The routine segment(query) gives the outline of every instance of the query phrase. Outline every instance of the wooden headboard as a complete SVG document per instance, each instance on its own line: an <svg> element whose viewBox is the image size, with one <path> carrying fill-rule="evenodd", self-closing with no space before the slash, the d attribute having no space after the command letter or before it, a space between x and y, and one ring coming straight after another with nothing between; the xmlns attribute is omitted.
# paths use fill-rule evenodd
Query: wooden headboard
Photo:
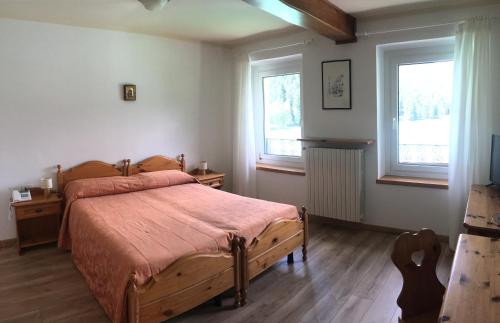
<svg viewBox="0 0 500 323"><path fill-rule="evenodd" d="M126 171L126 165L127 163L125 159L123 162L123 166L119 166L100 161L89 161L64 171L61 170L61 165L57 165L57 174L58 188L59 192L63 192L65 186L68 182L80 179L93 178L103 177L120 176L124 176Z"/></svg>
<svg viewBox="0 0 500 323"><path fill-rule="evenodd" d="M131 165L129 158L126 162L126 170L125 174L128 176L134 175L139 173L148 172L160 171L165 170L176 170L185 171L185 163L184 154L180 154L180 160L175 159L159 155L148 158L138 163Z"/></svg>

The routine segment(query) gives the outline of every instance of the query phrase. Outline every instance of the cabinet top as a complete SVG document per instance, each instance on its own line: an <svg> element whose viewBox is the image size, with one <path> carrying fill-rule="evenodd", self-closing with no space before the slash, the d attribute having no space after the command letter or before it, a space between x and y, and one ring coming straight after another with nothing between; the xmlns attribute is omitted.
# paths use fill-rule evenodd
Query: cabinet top
<svg viewBox="0 0 500 323"><path fill-rule="evenodd" d="M20 207L36 205L43 204L54 203L62 201L62 198L56 193L52 193L46 198L43 194L39 194L35 192L32 192L32 200L28 201L23 201L12 203L12 207Z"/></svg>
<svg viewBox="0 0 500 323"><path fill-rule="evenodd" d="M190 172L191 175L201 181L206 180L212 179L220 177L224 177L226 175L223 173L215 172L210 170L204 175L197 173L197 170L193 170L195 171Z"/></svg>

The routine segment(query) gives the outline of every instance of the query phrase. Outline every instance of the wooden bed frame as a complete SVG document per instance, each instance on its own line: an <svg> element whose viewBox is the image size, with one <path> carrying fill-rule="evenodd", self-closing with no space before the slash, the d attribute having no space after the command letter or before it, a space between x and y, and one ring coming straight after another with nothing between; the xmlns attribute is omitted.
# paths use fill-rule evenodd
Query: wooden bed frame
<svg viewBox="0 0 500 323"><path fill-rule="evenodd" d="M302 245L302 257L303 261L307 261L308 227L308 215L304 206L301 210L300 218L296 220L284 219L278 219L269 224L263 232L252 241L247 248L245 238L240 238L240 246L242 261L242 280L241 303L245 306L247 299L247 292L250 280L266 270L280 260L286 256L288 257L287 262L290 264L294 262L293 251Z"/></svg>
<svg viewBox="0 0 500 323"><path fill-rule="evenodd" d="M234 287L235 291L235 307L239 307L241 303L241 262L239 238L235 237L231 243L232 251L212 254L198 254L181 257L163 271L156 275L144 286L130 285L127 291L127 302L128 322L132 323L145 322L160 322L174 317L207 301ZM185 163L183 154L180 161L161 156L155 156L135 165L130 165L130 160L124 160L124 167L119 167L104 162L94 161L87 162L63 172L61 166L57 166L57 174L59 191L63 192L65 186L68 182L79 179L118 176L143 172L173 169L185 170Z"/></svg>
<svg viewBox="0 0 500 323"><path fill-rule="evenodd" d="M251 279L263 272L284 257L288 255L288 263L293 263L293 251L302 245L303 261L307 260L308 226L308 214L303 206L299 219L294 220L284 219L278 219L269 224L263 232L251 242L248 247L244 238L235 237L232 243L232 249L230 253L223 252L215 254L199 254L182 257L153 278L149 283L143 286L130 286L127 292L128 314L129 322L134 323L141 322L158 322L172 318L209 300L234 287L235 291L235 308L246 303L248 286ZM96 161L88 162L63 172L58 164L58 186L61 192L67 182L78 179L124 175L128 176L144 172L150 172L175 169L185 171L185 161L183 153L179 160L161 156L154 156L134 165L130 165L130 158L123 161L123 167Z"/></svg>

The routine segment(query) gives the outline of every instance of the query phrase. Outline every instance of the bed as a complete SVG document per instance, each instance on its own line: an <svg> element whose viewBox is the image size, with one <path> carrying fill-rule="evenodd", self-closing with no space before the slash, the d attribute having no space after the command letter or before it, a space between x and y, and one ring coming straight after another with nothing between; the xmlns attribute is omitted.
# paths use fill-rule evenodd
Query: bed
<svg viewBox="0 0 500 323"><path fill-rule="evenodd" d="M60 246L72 250L74 262L85 278L94 295L114 322L158 322L172 318L211 299L225 291L234 288L235 308L245 303L249 281L285 256L292 262L294 249L302 247L304 261L307 256L307 214L303 208L301 214L292 206L242 197L203 186L185 172L185 164L183 155L179 161L164 156L154 156L136 164L125 159L121 167L101 162L88 162L66 171L58 167L58 182L60 191L65 191L67 205L61 231ZM169 241L166 245L177 244L185 246L166 259L155 255L168 253L161 249L164 237ZM111 295L102 279L103 275L110 281L121 275L121 287ZM183 230L182 236L193 239L194 246L184 245L186 241L178 241L170 236L179 230ZM146 223L163 220L166 215L171 219L162 224L166 232ZM142 262L135 249L148 260ZM110 232L122 234L109 238ZM64 234L81 238L68 239ZM129 232L136 226L141 230ZM124 268L127 275L118 272ZM171 224L181 219L180 224ZM113 263L122 264L113 268ZM149 232L159 230L156 234Z"/></svg>
<svg viewBox="0 0 500 323"><path fill-rule="evenodd" d="M156 246L146 239L129 236L137 232L126 229L131 225L138 225L157 232L151 236L160 243L159 237L164 231L154 229L157 226L144 224L145 220L135 221L134 215L125 219L125 226L111 225L106 220L121 223L121 221L115 221L122 212L140 202L141 208L151 203L151 199L147 200L149 190L140 190L136 178L122 176L126 171L126 162L120 167L102 162L91 161L65 171L58 167L58 186L67 195L65 216L61 228L60 247L71 249L74 262L84 277L92 292L110 318L115 322L158 322L171 318L211 299L225 291L234 287L235 291L235 307L240 305L241 277L239 247L239 239L222 230L212 227L197 220L182 218L187 224L176 225L172 230L182 230L183 236L197 240L195 246L200 252L190 250L190 245L184 242L180 244L182 248L169 258L155 257L156 253L149 251ZM158 210L148 206L147 214L139 218L155 222L166 209ZM167 212L174 215L173 220L183 215L171 209ZM174 163L170 160L169 167L182 168L182 163ZM139 253L134 252L135 244L142 245ZM88 189L89 181L97 184ZM153 259L151 264L142 258ZM150 190L169 189L171 186ZM106 194L118 190L117 194ZM83 182L86 186L77 188ZM183 251L188 251L186 255L182 255ZM97 194L94 187L99 187ZM202 239L200 233L205 233ZM68 240L67 233L72 239ZM168 166L163 163L163 168Z"/></svg>
<svg viewBox="0 0 500 323"><path fill-rule="evenodd" d="M239 237L241 260L241 305L246 304L248 286L251 279L263 272L284 257L288 257L288 262L293 264L293 251L301 246L303 261L307 260L308 226L308 214L303 206L299 214L294 206L243 197L199 185L196 189L196 194L190 191L192 197L196 197L189 204L189 215L211 225L227 231ZM160 156L154 156L143 161L133 165L127 160L126 173L130 175L148 172L155 172L163 170L168 163L168 158ZM256 221L240 221L241 216L251 216ZM244 210L240 206L246 203ZM203 212L209 208L212 212ZM180 208L183 203L177 203ZM175 200L168 202L175 204Z"/></svg>

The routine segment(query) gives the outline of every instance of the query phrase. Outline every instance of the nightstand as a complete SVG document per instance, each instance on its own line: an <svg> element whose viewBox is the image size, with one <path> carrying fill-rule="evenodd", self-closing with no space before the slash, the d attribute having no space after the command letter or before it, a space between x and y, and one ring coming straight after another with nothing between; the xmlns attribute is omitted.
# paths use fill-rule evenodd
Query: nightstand
<svg viewBox="0 0 500 323"><path fill-rule="evenodd" d="M32 200L28 201L11 203L14 210L16 219L18 247L19 255L24 248L38 245L56 242L58 238L62 212L62 200L57 194L53 193L46 198L46 197L35 188L32 192Z"/></svg>
<svg viewBox="0 0 500 323"><path fill-rule="evenodd" d="M202 175L199 169L195 169L191 171L190 170L189 174L196 178L201 184L214 188L219 189L221 189L224 183L224 180L225 174L212 171L213 170L207 170L205 175Z"/></svg>

